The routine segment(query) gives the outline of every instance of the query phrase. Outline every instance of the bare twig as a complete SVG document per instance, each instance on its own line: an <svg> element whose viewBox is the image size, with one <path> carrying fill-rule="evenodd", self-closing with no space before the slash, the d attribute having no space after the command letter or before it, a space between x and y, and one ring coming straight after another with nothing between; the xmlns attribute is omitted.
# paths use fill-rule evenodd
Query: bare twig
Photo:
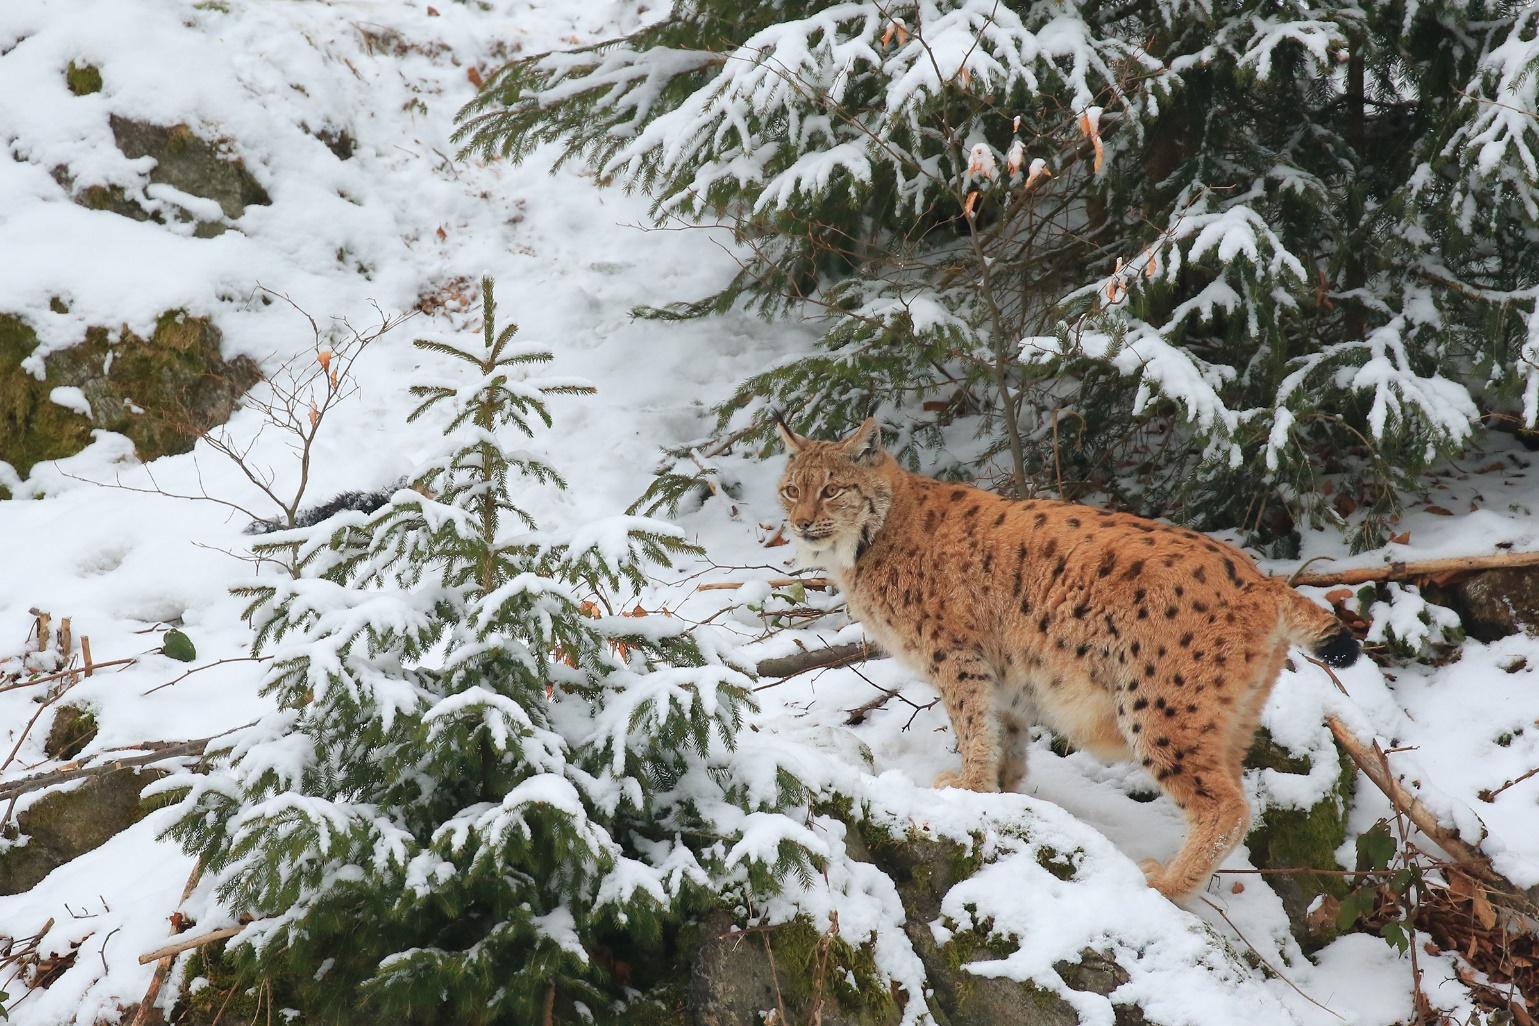
<svg viewBox="0 0 1539 1026"><path fill-rule="evenodd" d="M1284 974L1269 962L1238 928L1220 906L1204 896L1203 901L1219 915L1235 934L1251 951L1260 960L1264 966L1307 1001L1345 1023L1345 1018L1303 991Z"/></svg>

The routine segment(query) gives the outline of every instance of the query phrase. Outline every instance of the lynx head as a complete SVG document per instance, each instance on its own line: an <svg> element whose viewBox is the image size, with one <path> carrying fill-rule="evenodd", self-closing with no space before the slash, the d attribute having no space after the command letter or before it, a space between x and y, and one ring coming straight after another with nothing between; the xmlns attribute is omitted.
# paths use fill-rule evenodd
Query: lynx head
<svg viewBox="0 0 1539 1026"><path fill-rule="evenodd" d="M882 527L892 500L892 488L886 473L892 458L881 448L880 427L874 418L868 418L849 438L834 442L816 441L795 434L777 413L774 418L790 456L780 484L780 497L802 563L834 570L848 570Z"/></svg>

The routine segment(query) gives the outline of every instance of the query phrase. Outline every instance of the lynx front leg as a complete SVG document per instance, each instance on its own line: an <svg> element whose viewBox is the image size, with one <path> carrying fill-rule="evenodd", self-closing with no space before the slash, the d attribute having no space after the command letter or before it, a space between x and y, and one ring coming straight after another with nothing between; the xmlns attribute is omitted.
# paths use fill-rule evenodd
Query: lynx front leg
<svg viewBox="0 0 1539 1026"><path fill-rule="evenodd" d="M1003 756L999 720L994 707L995 678L981 657L952 650L938 650L931 654L930 675L940 692L958 742L962 762L961 773L946 772L938 775L934 783L936 787L955 786L981 792L999 791Z"/></svg>

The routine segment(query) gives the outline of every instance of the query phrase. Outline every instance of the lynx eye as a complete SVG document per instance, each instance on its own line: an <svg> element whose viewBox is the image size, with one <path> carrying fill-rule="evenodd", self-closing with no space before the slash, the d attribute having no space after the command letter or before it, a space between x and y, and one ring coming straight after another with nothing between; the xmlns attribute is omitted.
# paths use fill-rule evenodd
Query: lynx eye
<svg viewBox="0 0 1539 1026"><path fill-rule="evenodd" d="M824 499L832 498L841 493L843 489L835 485L827 485L822 490L821 494Z"/></svg>
<svg viewBox="0 0 1539 1026"><path fill-rule="evenodd" d="M782 490L782 494L786 497L793 500L799 497L799 488L794 485L785 485Z"/></svg>

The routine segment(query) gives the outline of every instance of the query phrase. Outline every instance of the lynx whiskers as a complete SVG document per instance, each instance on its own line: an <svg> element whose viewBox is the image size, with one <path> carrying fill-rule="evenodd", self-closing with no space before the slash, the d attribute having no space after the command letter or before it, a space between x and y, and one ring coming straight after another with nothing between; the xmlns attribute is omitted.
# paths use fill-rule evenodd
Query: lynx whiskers
<svg viewBox="0 0 1539 1026"><path fill-rule="evenodd" d="M1040 722L1104 759L1136 758L1184 813L1189 827L1184 845L1168 865L1145 861L1149 884L1178 902L1196 891L1245 834L1250 815L1242 785L1242 761L1292 642L1334 666L1351 665L1360 647L1342 623L1277 579L1262 574L1242 551L1198 532L1072 503L1044 500L1012 501L975 488L910 474L885 452L874 419L840 442L815 441L797 435L776 416L790 456L779 491L802 562L825 568L845 594L851 614L885 650L938 687L961 750L961 772L943 774L934 783L987 791L1022 788L1028 727Z"/></svg>

